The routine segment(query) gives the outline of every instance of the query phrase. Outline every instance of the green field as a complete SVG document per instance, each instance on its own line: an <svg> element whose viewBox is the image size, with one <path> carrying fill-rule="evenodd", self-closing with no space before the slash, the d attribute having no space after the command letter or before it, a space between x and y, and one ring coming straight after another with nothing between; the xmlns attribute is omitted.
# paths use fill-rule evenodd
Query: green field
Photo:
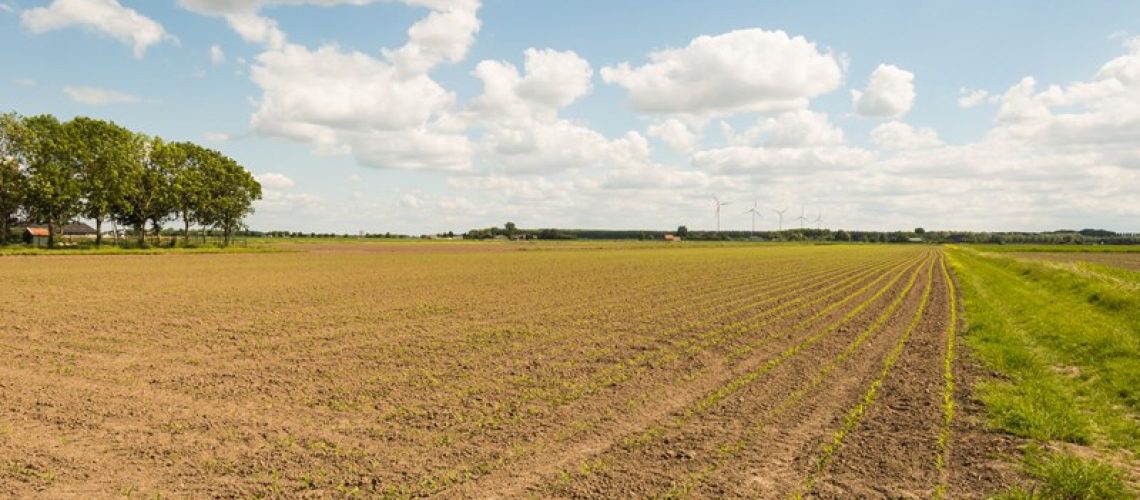
<svg viewBox="0 0 1140 500"><path fill-rule="evenodd" d="M981 363L999 374L977 388L993 427L1030 440L1024 456L1026 472L1040 481L1038 490L1013 490L1011 497L1074 498L1118 498L1132 495L1124 483L1136 480L1136 454L1140 452L1140 275L1108 267L1081 263L1031 262L1010 257L979 252L972 248L956 248L948 252L960 285L967 321L965 340ZM1032 251L1024 248L1006 246L1001 250Z"/></svg>

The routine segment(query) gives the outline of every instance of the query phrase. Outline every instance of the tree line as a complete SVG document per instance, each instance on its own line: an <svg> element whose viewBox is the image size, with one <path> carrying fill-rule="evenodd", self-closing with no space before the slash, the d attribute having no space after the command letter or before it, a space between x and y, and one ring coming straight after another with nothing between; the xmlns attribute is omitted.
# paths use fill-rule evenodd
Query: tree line
<svg viewBox="0 0 1140 500"><path fill-rule="evenodd" d="M509 222L502 227L472 229L461 235L465 239L490 239L497 236L520 237L527 239L554 240L661 240L668 234L679 236L687 240L714 241L775 241L891 243L908 243L919 240L926 243L1028 243L1051 244L1140 244L1140 234L1121 233L1100 229L1062 230L1047 232L979 232L957 231L928 231L922 228L916 228L911 231L863 231L857 230L800 228L777 231L699 231L680 226L674 231L650 230L607 230L552 228L522 229Z"/></svg>
<svg viewBox="0 0 1140 500"><path fill-rule="evenodd" d="M29 222L48 226L48 246L56 246L58 229L80 216L95 222L97 247L103 244L103 224L109 221L132 228L140 246L147 246L147 224L154 235L160 234L164 223L175 220L181 222L184 244L190 244L191 226L221 230L227 247L243 224L244 218L253 212L252 203L261 198L261 186L251 174L234 160L217 151L189 142L169 142L157 137L131 131L112 122L80 116L64 123L49 114L25 117L14 113L0 114L0 245L7 244L12 225L20 216Z"/></svg>

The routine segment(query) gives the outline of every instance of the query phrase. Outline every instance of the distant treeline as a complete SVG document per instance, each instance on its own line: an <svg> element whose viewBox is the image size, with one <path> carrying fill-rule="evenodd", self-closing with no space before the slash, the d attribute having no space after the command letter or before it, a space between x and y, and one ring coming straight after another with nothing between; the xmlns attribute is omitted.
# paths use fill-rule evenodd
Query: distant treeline
<svg viewBox="0 0 1140 500"><path fill-rule="evenodd" d="M94 221L96 226L95 245L102 244L103 223L110 221L133 228L139 244L146 246L147 224L151 225L150 234L159 235L165 222L176 220L182 222L184 243L189 244L191 226L199 226L205 234L210 228L221 232L226 246L243 226L243 219L253 212L252 203L261 198L261 186L249 172L234 160L217 151L188 142L166 142L160 138L137 133L110 122L84 117L62 122L50 115L24 117L11 113L0 115L0 245L8 242L11 227L21 219L29 223L46 225L49 231L48 246L55 246L58 228L79 217Z"/></svg>
<svg viewBox="0 0 1140 500"><path fill-rule="evenodd" d="M497 238L559 240L664 240L666 235L680 236L682 240L721 241L813 241L887 243L907 243L919 241L933 243L1000 243L1077 244L1140 244L1140 233L1118 233L1101 229L1065 230L1046 232L993 232L929 231L919 228L909 231L866 231L799 228L780 231L690 231L683 225L672 231L650 230L602 230L580 229L521 229L508 222L504 227L495 227L470 230L461 236L466 239L488 239Z"/></svg>

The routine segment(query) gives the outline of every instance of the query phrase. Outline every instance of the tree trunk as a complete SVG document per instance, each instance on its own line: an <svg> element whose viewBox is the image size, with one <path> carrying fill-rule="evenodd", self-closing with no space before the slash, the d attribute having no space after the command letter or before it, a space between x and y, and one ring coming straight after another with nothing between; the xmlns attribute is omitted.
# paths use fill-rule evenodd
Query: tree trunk
<svg viewBox="0 0 1140 500"><path fill-rule="evenodd" d="M0 246L6 246L8 243L10 228L7 214L0 214Z"/></svg>
<svg viewBox="0 0 1140 500"><path fill-rule="evenodd" d="M190 220L187 214L183 216L184 223L184 241L186 246L188 247L190 243L190 237L189 233L190 229Z"/></svg>
<svg viewBox="0 0 1140 500"><path fill-rule="evenodd" d="M146 242L145 238L146 234L145 227L145 220L141 223L136 225L136 230L138 239L138 243L141 248L146 247Z"/></svg>
<svg viewBox="0 0 1140 500"><path fill-rule="evenodd" d="M103 220L102 216L98 216L95 221L96 227L96 233L97 231L95 243L97 248L101 247L102 241L102 228Z"/></svg>
<svg viewBox="0 0 1140 500"><path fill-rule="evenodd" d="M55 226L53 220L49 219L47 223L49 232L48 241L48 248L55 248Z"/></svg>

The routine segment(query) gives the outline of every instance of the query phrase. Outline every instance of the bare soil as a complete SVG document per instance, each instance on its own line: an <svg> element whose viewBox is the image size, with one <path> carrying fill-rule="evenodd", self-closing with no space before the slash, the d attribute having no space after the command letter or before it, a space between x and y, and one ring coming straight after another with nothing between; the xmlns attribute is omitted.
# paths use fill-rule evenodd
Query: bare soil
<svg viewBox="0 0 1140 500"><path fill-rule="evenodd" d="M11 318L0 336L0 490L14 497L246 497L255 496L476 497L785 496L815 477L810 496L927 496L938 483L933 458L940 422L947 297L934 250L915 247L766 247L510 252L457 245L311 245L298 253L0 259L0 317ZM978 496L1012 480L1000 464L1007 443L984 432L976 402L960 390L949 469L950 498ZM898 345L905 347L864 416L826 466L816 472L821 452ZM973 374L960 362L959 387L968 387ZM909 329L930 282L931 290L915 328Z"/></svg>

